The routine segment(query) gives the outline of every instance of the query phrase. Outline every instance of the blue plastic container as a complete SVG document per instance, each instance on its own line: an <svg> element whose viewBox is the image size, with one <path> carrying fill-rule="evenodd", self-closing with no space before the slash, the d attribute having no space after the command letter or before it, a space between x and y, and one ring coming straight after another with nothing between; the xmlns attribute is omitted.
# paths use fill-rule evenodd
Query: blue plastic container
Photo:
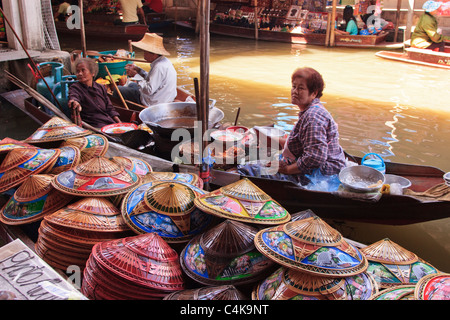
<svg viewBox="0 0 450 320"><path fill-rule="evenodd" d="M53 88L53 91L61 107L63 112L69 117L71 116L71 112L68 106L68 102L69 86L74 83L78 81L74 75L66 75L68 76L63 76L61 81L56 84Z"/></svg>
<svg viewBox="0 0 450 320"><path fill-rule="evenodd" d="M37 80L36 87L37 92L44 96L48 100L53 103L55 103L53 96L45 83L46 82L48 84L49 88L53 88L56 83L60 82L62 78L64 65L58 62L44 62L37 65L37 67L40 71L44 66L51 66L51 75L44 77L45 81L41 79Z"/></svg>
<svg viewBox="0 0 450 320"><path fill-rule="evenodd" d="M363 165L371 167L378 170L379 171L384 174L385 174L386 170L385 163L382 157L379 155L375 153L369 153L365 155L364 156L361 161L361 165ZM365 159L369 157L371 156L373 157L369 159Z"/></svg>

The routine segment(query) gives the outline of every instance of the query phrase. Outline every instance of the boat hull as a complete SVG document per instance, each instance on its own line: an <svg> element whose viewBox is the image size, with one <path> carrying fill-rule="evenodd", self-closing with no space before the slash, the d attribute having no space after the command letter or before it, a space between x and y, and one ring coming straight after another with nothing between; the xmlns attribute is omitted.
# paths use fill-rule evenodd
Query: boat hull
<svg viewBox="0 0 450 320"><path fill-rule="evenodd" d="M374 54L377 56L386 59L403 62L445 69L450 69L450 52L433 52L435 51L424 49L408 48L403 51L405 52L384 51L380 51Z"/></svg>

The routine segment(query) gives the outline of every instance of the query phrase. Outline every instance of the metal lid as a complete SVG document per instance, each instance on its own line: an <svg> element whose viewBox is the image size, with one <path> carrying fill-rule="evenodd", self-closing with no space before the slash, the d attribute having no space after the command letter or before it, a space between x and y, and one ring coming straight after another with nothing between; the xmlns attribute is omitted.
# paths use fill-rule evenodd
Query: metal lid
<svg viewBox="0 0 450 320"><path fill-rule="evenodd" d="M368 263L365 257L358 249L347 242L338 231L329 226L328 224L318 217L311 217L306 219L286 223L286 224L264 229L258 232L255 238L255 244L257 249L266 256L272 260L286 267L316 275L332 277L342 277L351 276L363 272L367 269Z"/></svg>
<svg viewBox="0 0 450 320"><path fill-rule="evenodd" d="M202 210L211 214L221 217L238 221L259 224L268 224L272 225L277 224L284 223L290 220L290 214L277 202L259 188L252 182L246 178L204 195L195 199L195 205Z"/></svg>
<svg viewBox="0 0 450 320"><path fill-rule="evenodd" d="M125 194L140 183L140 178L134 173L109 160L104 157L95 157L90 160L82 163L72 169L61 173L54 178L52 183L55 188L65 193L82 196L112 196L120 194Z"/></svg>

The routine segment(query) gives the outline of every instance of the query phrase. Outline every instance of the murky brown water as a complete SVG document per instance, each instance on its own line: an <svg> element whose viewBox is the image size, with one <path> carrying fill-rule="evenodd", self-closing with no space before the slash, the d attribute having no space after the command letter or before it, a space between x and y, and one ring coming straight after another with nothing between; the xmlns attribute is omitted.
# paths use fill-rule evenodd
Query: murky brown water
<svg viewBox="0 0 450 320"><path fill-rule="evenodd" d="M296 45L239 39L211 35L209 95L225 113L225 121L234 122L238 108L242 108L237 123L249 127L271 123L283 129L290 130L296 121L298 109L290 104L290 76L296 67L307 66L317 69L324 76L326 87L322 100L339 125L341 144L348 153L358 156L374 151L390 161L435 166L450 172L450 71L385 60L374 56L376 50L369 49L331 48ZM351 223L335 224L344 235L354 240L369 244L384 238L389 238L444 271L450 272L450 219L405 226L385 226ZM165 47L171 54L170 58L177 70L179 85L194 93L193 78L199 77L199 40L193 33L178 30L165 33ZM88 50L111 50L128 47L126 42L100 42L87 39ZM68 51L80 48L79 38L60 39L62 49ZM136 51L136 58L143 58L142 52ZM137 63L147 69L148 65Z"/></svg>

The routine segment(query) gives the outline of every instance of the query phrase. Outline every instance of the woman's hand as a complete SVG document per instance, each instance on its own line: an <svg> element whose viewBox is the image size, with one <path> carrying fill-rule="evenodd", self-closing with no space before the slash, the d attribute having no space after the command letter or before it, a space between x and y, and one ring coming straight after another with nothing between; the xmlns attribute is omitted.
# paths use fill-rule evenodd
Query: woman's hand
<svg viewBox="0 0 450 320"><path fill-rule="evenodd" d="M74 110L78 110L76 111L81 112L82 108L79 102L75 100L69 100L68 103L69 108L73 109Z"/></svg>

